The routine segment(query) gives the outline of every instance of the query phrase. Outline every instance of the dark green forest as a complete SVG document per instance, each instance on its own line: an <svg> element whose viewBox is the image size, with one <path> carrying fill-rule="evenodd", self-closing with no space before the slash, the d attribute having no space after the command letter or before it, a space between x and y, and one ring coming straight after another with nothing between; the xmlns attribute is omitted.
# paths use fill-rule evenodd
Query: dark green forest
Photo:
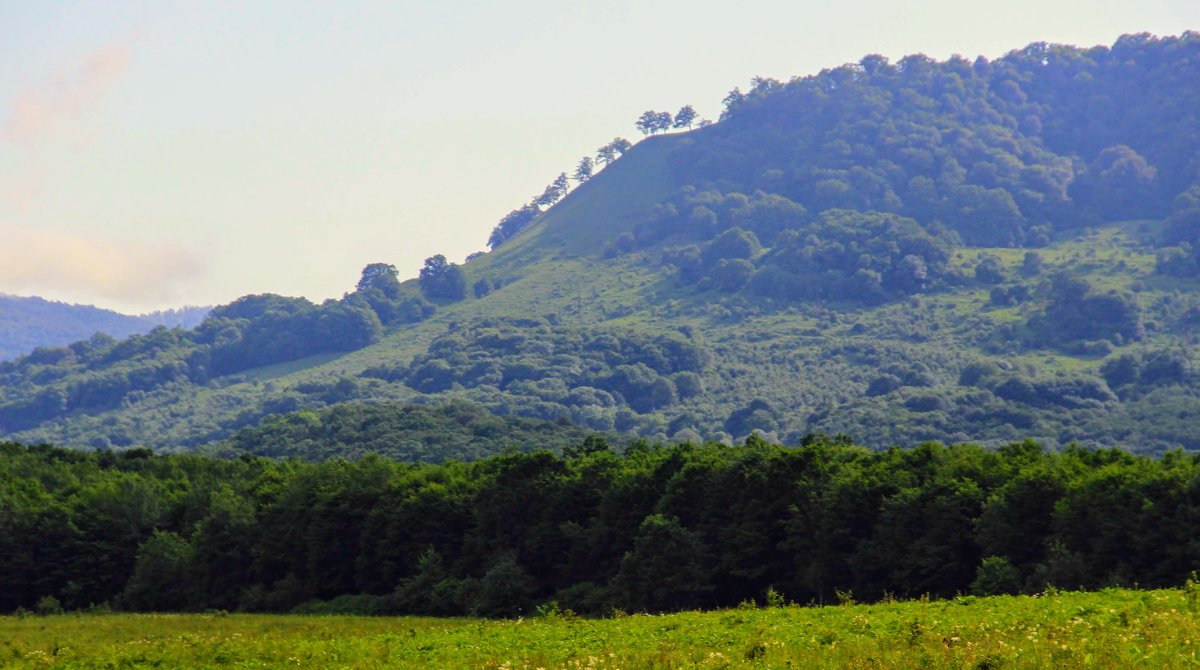
<svg viewBox="0 0 1200 670"><path fill-rule="evenodd" d="M773 595L802 603L1042 591L1046 587L1175 586L1200 564L1200 457L1173 451L1160 458L1136 457L1124 451L1072 448L1052 453L1027 440L991 450L969 445L921 444L908 449L868 450L840 437L811 436L789 449L751 438L743 446L630 444L619 452L594 435L557 454L513 451L470 463L411 464L369 455L355 461L337 458L315 463L243 455L229 460L198 455L156 455L145 449L91 452L4 443L0 456L0 613L33 606L50 597L70 609L104 606L133 610L220 610L516 615L551 601L581 613L672 610L733 605Z"/></svg>

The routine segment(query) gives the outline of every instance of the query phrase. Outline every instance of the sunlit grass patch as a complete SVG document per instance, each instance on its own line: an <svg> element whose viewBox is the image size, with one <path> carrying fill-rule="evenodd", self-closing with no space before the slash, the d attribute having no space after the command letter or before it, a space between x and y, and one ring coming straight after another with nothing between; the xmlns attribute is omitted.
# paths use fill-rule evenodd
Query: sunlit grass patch
<svg viewBox="0 0 1200 670"><path fill-rule="evenodd" d="M1142 591L1110 590L1098 593L1054 593L1033 597L962 598L932 602L917 601L829 607L783 607L587 619L565 616L511 620L272 615L72 615L0 619L0 666L13 668L234 667L261 668L323 667L360 668L630 669L641 668L1047 668L1184 668L1198 664L1200 629L1192 600L1181 590Z"/></svg>

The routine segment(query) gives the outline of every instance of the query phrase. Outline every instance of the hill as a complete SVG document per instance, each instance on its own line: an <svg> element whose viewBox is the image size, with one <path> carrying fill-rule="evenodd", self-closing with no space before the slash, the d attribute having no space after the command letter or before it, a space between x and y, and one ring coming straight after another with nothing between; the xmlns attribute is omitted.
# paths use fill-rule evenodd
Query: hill
<svg viewBox="0 0 1200 670"><path fill-rule="evenodd" d="M97 333L103 333L113 338L122 339L134 334L144 333L158 326L190 328L200 324L209 308L188 307L132 316L88 305L75 305L33 297L23 297L0 294L0 360L8 360L30 352L39 347L60 346L87 339Z"/></svg>
<svg viewBox="0 0 1200 670"><path fill-rule="evenodd" d="M415 280L402 283L386 263L368 266L353 293L321 305L281 296L249 296L217 309L196 330L161 330L117 343L79 342L0 365L0 429L9 436L75 446L141 446L180 451L219 441L267 416L346 403L383 404L463 398L493 411L660 438L738 440L754 430L789 443L811 432L848 433L873 448L931 440L1000 443L1029 436L1048 444L1122 445L1137 451L1200 447L1193 427L1200 410L1193 334L1200 317L1200 35L1126 35L1107 48L1033 44L993 61L909 56L894 64L876 56L787 82L756 78L748 91L731 91L721 121L696 130L648 137L564 196L558 186L504 218L492 237L493 248L458 267L435 256Z"/></svg>

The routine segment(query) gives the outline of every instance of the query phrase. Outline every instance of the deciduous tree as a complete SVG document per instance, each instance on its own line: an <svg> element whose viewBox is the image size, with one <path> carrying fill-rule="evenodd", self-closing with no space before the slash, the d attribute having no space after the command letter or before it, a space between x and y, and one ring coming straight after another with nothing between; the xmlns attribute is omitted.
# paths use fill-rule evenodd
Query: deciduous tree
<svg viewBox="0 0 1200 670"><path fill-rule="evenodd" d="M677 129L682 129L684 128L691 129L696 120L698 115L691 105L686 105L677 112L672 126Z"/></svg>
<svg viewBox="0 0 1200 670"><path fill-rule="evenodd" d="M575 180L580 183L585 182L591 178L593 174L594 166L593 159L589 156L585 156L580 159L573 176Z"/></svg>
<svg viewBox="0 0 1200 670"><path fill-rule="evenodd" d="M427 259L419 274L419 284L423 293L430 298L439 298L455 300L462 300L466 294L466 285L465 278L460 268L456 265L447 261L444 255L439 254Z"/></svg>

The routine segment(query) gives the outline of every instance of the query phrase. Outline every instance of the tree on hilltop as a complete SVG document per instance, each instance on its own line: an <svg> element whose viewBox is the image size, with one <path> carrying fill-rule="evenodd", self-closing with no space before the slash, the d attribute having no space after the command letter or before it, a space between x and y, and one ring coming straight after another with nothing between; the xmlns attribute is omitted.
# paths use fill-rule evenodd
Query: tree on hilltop
<svg viewBox="0 0 1200 670"><path fill-rule="evenodd" d="M612 144L606 144L598 149L596 153L597 157L595 162L606 166L616 160L616 152Z"/></svg>
<svg viewBox="0 0 1200 670"><path fill-rule="evenodd" d="M722 102L724 108L720 117L724 119L731 115L739 106L745 102L746 96L740 89L740 87L736 87L729 92Z"/></svg>
<svg viewBox="0 0 1200 670"><path fill-rule="evenodd" d="M673 120L670 112L657 112L652 110L648 110L641 115L635 123L635 126L645 135L650 135L669 130Z"/></svg>
<svg viewBox="0 0 1200 670"><path fill-rule="evenodd" d="M573 176L576 181L580 183L586 182L593 176L594 168L594 164L593 159L589 156L585 156L580 159Z"/></svg>
<svg viewBox="0 0 1200 670"><path fill-rule="evenodd" d="M657 134L671 130L671 112L656 112L652 109L648 109L640 115L634 125L644 134Z"/></svg>
<svg viewBox="0 0 1200 670"><path fill-rule="evenodd" d="M607 144L598 149L596 163L601 163L605 166L615 161L619 156L624 154L632 146L630 142L623 138L617 137Z"/></svg>
<svg viewBox="0 0 1200 670"><path fill-rule="evenodd" d="M674 129L681 129L686 128L690 130L697 119L698 115L694 108L690 105L685 105L676 113L673 125Z"/></svg>
<svg viewBox="0 0 1200 670"><path fill-rule="evenodd" d="M372 289L378 289L391 299L398 296L400 285L398 278L398 270L394 265L383 263L372 263L363 268L361 277L355 289L361 291Z"/></svg>
<svg viewBox="0 0 1200 670"><path fill-rule="evenodd" d="M457 265L448 262L444 255L438 254L427 259L419 274L419 286L426 297L460 300L466 296L466 281L461 269Z"/></svg>
<svg viewBox="0 0 1200 670"><path fill-rule="evenodd" d="M537 216L541 212L535 204L528 204L520 208L512 211L503 217L492 231L487 243L491 249L495 249L527 227Z"/></svg>
<svg viewBox="0 0 1200 670"><path fill-rule="evenodd" d="M656 118L656 127L658 131L665 132L671 128L673 120L671 113L666 111L657 113Z"/></svg>
<svg viewBox="0 0 1200 670"><path fill-rule="evenodd" d="M550 207L564 197L569 190L569 182L566 173L561 173L551 184L547 186L543 193L535 198L534 204L541 207Z"/></svg>
<svg viewBox="0 0 1200 670"><path fill-rule="evenodd" d="M653 134L657 132L658 124L658 115L656 111L648 110L641 115L635 123L636 128L645 136Z"/></svg>

